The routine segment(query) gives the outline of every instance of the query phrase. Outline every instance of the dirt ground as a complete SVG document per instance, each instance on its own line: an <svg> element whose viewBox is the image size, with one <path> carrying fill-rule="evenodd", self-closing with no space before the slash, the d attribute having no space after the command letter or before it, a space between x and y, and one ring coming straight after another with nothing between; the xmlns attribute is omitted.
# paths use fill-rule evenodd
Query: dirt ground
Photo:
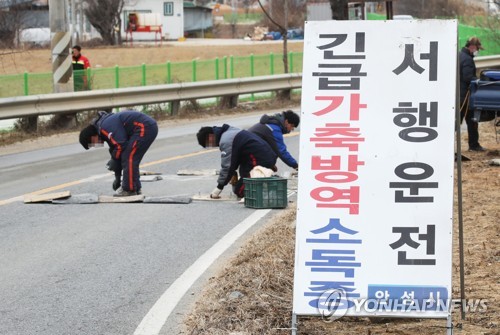
<svg viewBox="0 0 500 335"><path fill-rule="evenodd" d="M294 226L296 206L293 204L268 223L243 246L235 257L215 277L211 278L202 296L195 304L195 308L187 318L184 334L223 335L290 334L292 301L295 231ZM466 314L466 318L462 321L459 308L453 314L454 334L475 335L500 335L500 252L498 245L500 230L499 198L500 167L489 165L490 160L500 158L500 134L492 122L480 123L481 144L490 150L486 152L464 152L471 160L462 164L465 285L465 299L486 299L486 310L478 310ZM330 323L322 321L320 317L298 317L298 334L319 335L329 334L358 335L392 334L397 335L441 335L446 334L446 321L423 319L376 319L345 317ZM457 198L455 198L453 265L453 298L460 298L458 224ZM462 148L467 148L466 135L462 134Z"/></svg>
<svg viewBox="0 0 500 335"><path fill-rule="evenodd" d="M226 41L216 40L212 41L205 39L189 39L183 42L164 42L160 45L138 43L124 45L123 47L82 47L82 54L89 58L92 67L136 66L144 63L149 65L166 63L168 61L174 62L189 61L196 59L201 60L207 60L227 56L247 56L251 54L260 55L283 52L283 43L278 41L265 41L261 42L238 40L230 40ZM30 50L0 50L0 75L42 72L52 72L51 57L51 51L47 49L32 49ZM288 46L288 51L301 52L303 48L303 41L289 41Z"/></svg>

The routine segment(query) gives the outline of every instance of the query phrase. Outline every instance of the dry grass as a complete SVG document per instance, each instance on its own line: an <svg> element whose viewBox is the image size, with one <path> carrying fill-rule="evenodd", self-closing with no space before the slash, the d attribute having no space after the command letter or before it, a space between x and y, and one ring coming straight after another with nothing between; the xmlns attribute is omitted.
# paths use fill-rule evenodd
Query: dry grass
<svg viewBox="0 0 500 335"><path fill-rule="evenodd" d="M246 244L243 251L236 256L220 275L211 279L206 290L205 294L197 305L196 311L189 316L187 323L190 329L187 334L230 334L235 331L244 334L261 334L264 330L268 334L283 334L290 332L282 328L290 328L292 302L291 293L294 281L292 276L294 247L294 228L291 223L295 221L295 206L291 206L274 219L273 223L257 234ZM230 297L233 292L239 292L244 295L239 298Z"/></svg>
<svg viewBox="0 0 500 335"><path fill-rule="evenodd" d="M201 299L195 303L195 308L185 321L185 334L227 335L290 334L292 299L295 232L293 225L295 218L296 206L291 206L270 222L248 242L220 274L210 280ZM480 124L481 144L491 150L486 153L464 153L473 160L462 164L465 265L466 299L481 298L488 300L487 311L468 313L465 320L461 320L459 311L453 314L453 323L458 333L470 335L500 335L500 310L498 305L500 288L500 253L498 246L500 231L500 218L498 210L500 179L500 167L489 165L489 160L500 157L500 146L496 139L496 128L489 122ZM332 323L323 322L319 317L299 317L298 334L320 335L337 333L342 335L381 334L409 335L420 334L430 335L446 333L445 320L411 319L376 319L345 317ZM453 265L453 298L460 298L458 239L458 216L455 214ZM241 292L243 296L236 298L230 296L234 292ZM466 147L466 135L462 135L462 148Z"/></svg>
<svg viewBox="0 0 500 335"><path fill-rule="evenodd" d="M82 53L89 58L92 67L99 67L130 66L162 64L168 62L188 62L194 60L207 60L229 56L248 56L253 53L255 55L263 55L271 53L282 53L283 49L282 43L265 43L244 45L184 45L180 42L174 46L166 43L162 45L137 45L131 46L127 45L114 47L92 47L82 49ZM0 50L0 75L17 74L27 72L31 73L52 72L51 53L50 49L36 49L20 51ZM288 43L288 51L303 52L303 46L302 42Z"/></svg>

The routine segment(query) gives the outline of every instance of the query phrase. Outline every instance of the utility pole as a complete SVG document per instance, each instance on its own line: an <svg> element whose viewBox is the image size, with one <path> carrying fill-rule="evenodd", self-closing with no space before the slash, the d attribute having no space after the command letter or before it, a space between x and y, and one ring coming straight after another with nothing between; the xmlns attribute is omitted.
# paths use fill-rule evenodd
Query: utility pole
<svg viewBox="0 0 500 335"><path fill-rule="evenodd" d="M72 72L72 61L70 53L71 34L68 31L68 27L66 1L49 0L49 14L51 35L52 67L54 93L73 91Z"/></svg>
<svg viewBox="0 0 500 335"><path fill-rule="evenodd" d="M51 35L51 42L53 89L54 93L70 92L74 91L73 83L72 58L70 53L71 33L69 32L67 4L67 0L49 0L49 15ZM67 128L75 124L76 120L76 113L70 113L68 114L56 114L51 120L52 126L59 128Z"/></svg>

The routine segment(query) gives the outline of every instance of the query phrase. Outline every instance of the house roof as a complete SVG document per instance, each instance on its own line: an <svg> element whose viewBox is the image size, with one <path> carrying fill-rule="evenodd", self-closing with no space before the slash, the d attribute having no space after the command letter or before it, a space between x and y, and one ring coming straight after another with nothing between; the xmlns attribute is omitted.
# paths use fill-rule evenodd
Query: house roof
<svg viewBox="0 0 500 335"><path fill-rule="evenodd" d="M184 1L183 3L183 7L186 8L197 8L207 10L212 10L212 8L207 6L200 6L196 5L192 2L188 1Z"/></svg>

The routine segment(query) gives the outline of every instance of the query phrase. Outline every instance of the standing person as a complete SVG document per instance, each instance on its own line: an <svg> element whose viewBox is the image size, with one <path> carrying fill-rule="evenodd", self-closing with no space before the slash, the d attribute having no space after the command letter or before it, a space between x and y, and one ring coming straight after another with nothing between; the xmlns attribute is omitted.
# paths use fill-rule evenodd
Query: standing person
<svg viewBox="0 0 500 335"><path fill-rule="evenodd" d="M81 48L78 44L72 47L72 61L74 84L74 91L79 91L88 90L89 88L87 76L85 70L91 67L88 58L81 54Z"/></svg>
<svg viewBox="0 0 500 335"><path fill-rule="evenodd" d="M481 44L479 39L476 37L471 37L466 43L459 53L459 61L460 71L459 75L460 81L460 102L461 122L462 124L464 117L467 125L468 137L469 151L486 151L479 143L478 120L474 119L473 111L469 110L470 92L469 90L470 82L477 79L476 74L476 68L474 58L480 52L478 51L484 49Z"/></svg>
<svg viewBox="0 0 500 335"><path fill-rule="evenodd" d="M256 134L267 142L282 161L287 165L297 170L298 170L298 164L296 160L288 151L284 141L283 135L289 133L299 125L300 121L300 116L290 110L288 110L281 113L278 113L271 116L265 115L261 117L260 122L248 129L248 131Z"/></svg>
<svg viewBox="0 0 500 335"><path fill-rule="evenodd" d="M256 166L261 166L276 171L276 166L277 156L266 142L256 135L248 131L239 129L226 124L221 127L202 127L197 134L198 143L203 147L219 147L221 154L221 168L217 181L217 185L210 195L211 198L216 199L220 198L220 194L223 189L236 175L236 170L239 166L239 174L240 178L233 185L233 192L240 198L244 198L244 185L243 178L249 178L251 170Z"/></svg>
<svg viewBox="0 0 500 335"><path fill-rule="evenodd" d="M113 183L114 196L129 196L141 194L141 189L139 165L144 155L157 136L158 128L156 121L150 117L144 114L134 110L126 110L115 114L104 112L99 112L97 117L85 128L81 131L79 140L81 144L86 150L98 143L107 142L112 159L108 162L108 169L115 171L115 180ZM121 179L123 171L123 180Z"/></svg>

